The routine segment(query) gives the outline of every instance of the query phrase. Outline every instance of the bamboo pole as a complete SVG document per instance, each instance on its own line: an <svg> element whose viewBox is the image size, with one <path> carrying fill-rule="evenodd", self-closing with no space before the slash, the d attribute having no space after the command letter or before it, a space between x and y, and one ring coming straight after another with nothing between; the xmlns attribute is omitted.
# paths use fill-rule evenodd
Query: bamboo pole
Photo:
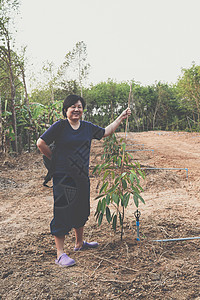
<svg viewBox="0 0 200 300"><path fill-rule="evenodd" d="M128 108L130 108L130 102L132 91L132 85L130 85L130 88L128 102ZM126 122L125 133L125 140L127 136L128 122L128 114L127 116Z"/></svg>
<svg viewBox="0 0 200 300"><path fill-rule="evenodd" d="M123 220L121 227L121 242L122 240L124 228L123 223L124 225L123 221L124 222L124 216L125 212L124 207L123 205L122 212L122 220ZM121 175L124 171L124 167L125 151L123 147L122 157L121 168ZM132 90L132 85L130 85L130 89L128 101L128 108L130 108L130 102ZM125 139L126 141L126 137L128 125L128 114L127 116L126 122L125 135ZM122 192L123 190L121 186Z"/></svg>

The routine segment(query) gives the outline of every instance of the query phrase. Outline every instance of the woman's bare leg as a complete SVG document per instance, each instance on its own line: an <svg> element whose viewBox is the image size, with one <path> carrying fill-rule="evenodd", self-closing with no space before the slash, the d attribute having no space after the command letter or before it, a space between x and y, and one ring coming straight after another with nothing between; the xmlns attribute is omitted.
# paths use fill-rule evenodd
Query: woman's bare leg
<svg viewBox="0 0 200 300"><path fill-rule="evenodd" d="M64 244L65 236L60 236L62 237L58 236L54 236L55 240L55 242L57 250L57 257L58 259L60 255L64 253Z"/></svg>
<svg viewBox="0 0 200 300"><path fill-rule="evenodd" d="M83 244L83 235L84 227L81 227L76 229L75 227L75 236L76 240L75 247L77 248L81 248Z"/></svg>

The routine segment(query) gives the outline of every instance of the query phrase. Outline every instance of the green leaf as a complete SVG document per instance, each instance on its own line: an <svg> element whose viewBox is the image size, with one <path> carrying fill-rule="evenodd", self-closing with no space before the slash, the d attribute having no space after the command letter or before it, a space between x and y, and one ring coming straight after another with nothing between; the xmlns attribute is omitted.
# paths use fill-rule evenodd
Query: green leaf
<svg viewBox="0 0 200 300"><path fill-rule="evenodd" d="M115 183L116 183L122 179L127 173L128 172L123 172L120 176L116 178Z"/></svg>
<svg viewBox="0 0 200 300"><path fill-rule="evenodd" d="M102 214L104 214L106 205L106 198L104 198L102 199L101 210Z"/></svg>
<svg viewBox="0 0 200 300"><path fill-rule="evenodd" d="M129 177L132 184L133 184L134 180L134 177L132 173L131 173Z"/></svg>
<svg viewBox="0 0 200 300"><path fill-rule="evenodd" d="M145 201L140 194L139 196L138 194L138 198L142 201L141 202L145 204Z"/></svg>
<svg viewBox="0 0 200 300"><path fill-rule="evenodd" d="M145 179L145 173L143 172L139 169L138 170L139 175L140 174L143 179Z"/></svg>
<svg viewBox="0 0 200 300"><path fill-rule="evenodd" d="M103 190L105 190L105 192L108 185L108 182L105 182L102 186L99 193L101 194Z"/></svg>
<svg viewBox="0 0 200 300"><path fill-rule="evenodd" d="M117 183L117 184L111 187L107 192L108 193L112 193L116 190L119 185L119 183Z"/></svg>
<svg viewBox="0 0 200 300"><path fill-rule="evenodd" d="M143 192L144 191L142 187L138 184L137 185L137 186L140 190L141 191Z"/></svg>
<svg viewBox="0 0 200 300"><path fill-rule="evenodd" d="M112 226L114 230L115 231L116 231L117 219L117 215L114 215L113 219Z"/></svg>
<svg viewBox="0 0 200 300"><path fill-rule="evenodd" d="M134 179L135 179L138 184L139 182L139 180L135 172L133 171L131 171L131 175L132 174Z"/></svg>
<svg viewBox="0 0 200 300"><path fill-rule="evenodd" d="M98 218L98 225L100 226L102 222L103 218L103 214L101 212Z"/></svg>
<svg viewBox="0 0 200 300"><path fill-rule="evenodd" d="M113 192L112 197L113 201L117 204L117 207L119 205L119 201L120 199L118 195L114 193Z"/></svg>
<svg viewBox="0 0 200 300"><path fill-rule="evenodd" d="M128 194L127 192L124 196L124 202L123 200L125 208L127 207L129 202L130 196L129 192Z"/></svg>
<svg viewBox="0 0 200 300"><path fill-rule="evenodd" d="M117 161L118 166L120 167L121 165L121 161L122 161L120 157L119 157Z"/></svg>
<svg viewBox="0 0 200 300"><path fill-rule="evenodd" d="M117 156L116 155L112 157L113 162L116 163L117 161Z"/></svg>
<svg viewBox="0 0 200 300"><path fill-rule="evenodd" d="M134 159L133 155L128 152L127 151L128 156L129 156L133 159Z"/></svg>
<svg viewBox="0 0 200 300"><path fill-rule="evenodd" d="M108 171L107 169L106 172L105 172L103 177L103 181L105 181L105 180L108 176L110 173L109 169Z"/></svg>
<svg viewBox="0 0 200 300"><path fill-rule="evenodd" d="M134 202L137 208L138 208L139 203L138 198L138 194L134 194L133 196Z"/></svg>
<svg viewBox="0 0 200 300"><path fill-rule="evenodd" d="M100 165L96 165L93 170L92 174L94 174L97 170L99 166Z"/></svg>
<svg viewBox="0 0 200 300"><path fill-rule="evenodd" d="M97 212L99 212L100 214L101 209L101 205L102 203L100 199L98 202L97 208Z"/></svg>
<svg viewBox="0 0 200 300"><path fill-rule="evenodd" d="M125 143L121 143L123 144L121 145L123 150L125 151L126 147L126 144Z"/></svg>
<svg viewBox="0 0 200 300"><path fill-rule="evenodd" d="M105 167L108 166L108 163L105 163L99 166L99 175Z"/></svg>
<svg viewBox="0 0 200 300"><path fill-rule="evenodd" d="M108 222L110 223L112 219L109 207L107 205L106 210L106 217Z"/></svg>
<svg viewBox="0 0 200 300"><path fill-rule="evenodd" d="M96 211L94 216L96 216L96 222L98 218L100 213L99 213Z"/></svg>
<svg viewBox="0 0 200 300"><path fill-rule="evenodd" d="M141 192L137 189L138 188L132 185L131 186L133 193L134 195L135 193L138 194Z"/></svg>
<svg viewBox="0 0 200 300"><path fill-rule="evenodd" d="M113 171L112 170L111 174L113 181L115 177L115 172Z"/></svg>
<svg viewBox="0 0 200 300"><path fill-rule="evenodd" d="M127 183L125 179L122 179L122 186L124 190L127 189Z"/></svg>
<svg viewBox="0 0 200 300"><path fill-rule="evenodd" d="M123 172L121 176L119 177L123 178L127 173L128 172Z"/></svg>
<svg viewBox="0 0 200 300"><path fill-rule="evenodd" d="M115 184L120 180L120 176L118 176L115 180Z"/></svg>
<svg viewBox="0 0 200 300"><path fill-rule="evenodd" d="M96 200L105 196L107 194L101 194L103 195L99 195L94 199Z"/></svg>
<svg viewBox="0 0 200 300"><path fill-rule="evenodd" d="M106 204L109 205L110 203L110 195L107 195L106 198Z"/></svg>

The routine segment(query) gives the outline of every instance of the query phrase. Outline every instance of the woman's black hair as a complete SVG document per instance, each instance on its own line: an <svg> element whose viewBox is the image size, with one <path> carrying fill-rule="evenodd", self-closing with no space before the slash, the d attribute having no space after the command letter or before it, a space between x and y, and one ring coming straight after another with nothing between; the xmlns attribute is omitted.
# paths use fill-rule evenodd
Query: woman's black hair
<svg viewBox="0 0 200 300"><path fill-rule="evenodd" d="M80 100L82 104L84 110L86 104L84 99L80 96L76 95L70 95L64 100L63 104L63 108L62 109L63 115L66 119L67 115L66 114L68 108L76 103Z"/></svg>

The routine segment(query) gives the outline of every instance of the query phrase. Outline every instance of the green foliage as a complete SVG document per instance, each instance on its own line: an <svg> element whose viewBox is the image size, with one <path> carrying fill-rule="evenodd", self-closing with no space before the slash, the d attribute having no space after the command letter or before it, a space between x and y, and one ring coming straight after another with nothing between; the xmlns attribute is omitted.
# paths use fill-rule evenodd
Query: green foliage
<svg viewBox="0 0 200 300"><path fill-rule="evenodd" d="M131 199L138 208L140 202L145 203L144 200L140 194L143 190L140 184L140 177L144 178L145 176L144 172L140 169L140 165L137 163L132 163L132 157L126 150L126 145L121 139L120 146L114 134L110 139L107 139L104 143L106 148L115 151L110 153L110 157L104 154L104 162L94 168L93 173L97 173L99 177L102 174L102 184L97 199L99 199L96 210L95 215L99 225L101 225L104 216L106 216L107 223L111 224L112 228L116 231L118 222L121 229L121 238L122 240L124 223L125 212Z"/></svg>
<svg viewBox="0 0 200 300"><path fill-rule="evenodd" d="M176 89L172 86L171 86L159 82L153 85L144 87L137 84L133 88L133 98L131 102L132 111L133 111L134 122L130 124L130 131L139 130L137 131L153 130L158 129L160 130L173 129L174 118L177 114L181 117L183 113L180 108L180 104L177 98ZM183 117L185 120L185 115Z"/></svg>
<svg viewBox="0 0 200 300"><path fill-rule="evenodd" d="M112 156L118 156L119 152L120 146L118 142L115 134L112 134L104 139L103 148L104 146L104 152L102 156L101 155L101 159L107 162L111 159ZM118 161L119 159L118 164L120 164L120 158L119 156Z"/></svg>
<svg viewBox="0 0 200 300"><path fill-rule="evenodd" d="M2 122L4 130L5 131L1 134L6 137L4 138L7 140L7 144L15 140L15 135L12 126L11 118L12 114L11 112L7 110L8 106L8 102L6 99L5 104L5 106L3 111L2 112Z"/></svg>
<svg viewBox="0 0 200 300"><path fill-rule="evenodd" d="M187 109L187 118L191 118L192 122L193 120L192 126L195 130L196 128L200 131L200 66L198 66L193 63L191 67L188 69L182 69L182 76L180 76L176 86L177 90L177 93L180 99L181 106ZM196 122L197 126L195 126Z"/></svg>
<svg viewBox="0 0 200 300"><path fill-rule="evenodd" d="M49 126L61 118L62 102L63 101L59 101L54 103L51 103L47 106L46 106L40 103L32 103L29 108L25 105L18 105L17 108L17 113L18 127L20 132L22 136L26 136L26 132L27 132L31 135L32 139L35 143L39 136L49 127L46 126ZM26 145L27 142L25 137L24 144ZM31 116L31 123L30 120L30 114Z"/></svg>
<svg viewBox="0 0 200 300"><path fill-rule="evenodd" d="M124 82L118 83L108 79L108 82L102 82L94 86L92 86L88 89L84 91L85 98L87 99L87 108L86 119L97 124L99 124L103 127L105 127L119 115L126 107L127 100L129 95L130 85L128 82ZM119 126L118 131L124 130L123 124Z"/></svg>

